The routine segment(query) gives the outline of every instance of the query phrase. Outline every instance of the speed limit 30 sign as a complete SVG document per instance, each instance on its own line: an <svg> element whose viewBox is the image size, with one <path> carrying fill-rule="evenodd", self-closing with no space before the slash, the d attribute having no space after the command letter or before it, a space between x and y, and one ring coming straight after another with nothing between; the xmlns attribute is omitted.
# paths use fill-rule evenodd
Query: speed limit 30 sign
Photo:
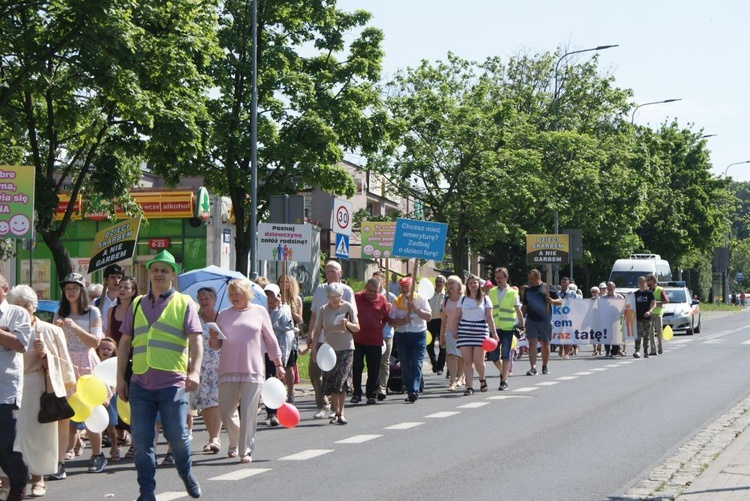
<svg viewBox="0 0 750 501"><path fill-rule="evenodd" d="M334 198L332 215L331 228L334 233L346 235L351 235L352 219L352 203L346 200Z"/></svg>

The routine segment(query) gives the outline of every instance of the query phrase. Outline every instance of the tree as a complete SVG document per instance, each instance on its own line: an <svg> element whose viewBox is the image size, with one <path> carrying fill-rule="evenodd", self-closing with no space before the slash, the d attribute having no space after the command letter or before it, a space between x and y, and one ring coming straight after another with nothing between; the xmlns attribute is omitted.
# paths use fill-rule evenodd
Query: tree
<svg viewBox="0 0 750 501"><path fill-rule="evenodd" d="M225 57L212 64L212 74L219 93L209 105L212 124L210 146L201 172L210 188L231 198L236 222L236 270L247 273L251 239L250 220L253 204L257 203L262 216L270 195L300 192L310 186L318 186L329 192L349 196L354 195L355 187L350 175L337 165L343 158L343 150L370 151L377 142L382 119L378 111L379 95L375 87L380 75L382 31L366 26L371 16L363 11L348 13L337 9L334 2L319 0L264 0L259 2L258 19L258 201L250 200L251 162L250 154L251 62L251 2L247 0L228 0L221 4L219 38ZM347 45L345 41L348 33L359 29L355 39Z"/></svg>
<svg viewBox="0 0 750 501"><path fill-rule="evenodd" d="M15 2L0 9L0 135L14 138L13 149L0 149L1 160L22 161L36 168L35 206L37 213L36 229L51 250L60 278L72 270L69 256L61 240L67 228L78 194L86 194L86 209L98 209L113 213L116 202L130 212L137 210L128 196L130 187L138 183L143 162L172 182L202 151L202 131L206 118L204 103L209 80L204 71L215 50L215 6L196 0L169 3L147 0L136 2L91 0L76 2L65 0L45 0L37 3ZM53 220L60 191L68 192L71 200L60 223Z"/></svg>

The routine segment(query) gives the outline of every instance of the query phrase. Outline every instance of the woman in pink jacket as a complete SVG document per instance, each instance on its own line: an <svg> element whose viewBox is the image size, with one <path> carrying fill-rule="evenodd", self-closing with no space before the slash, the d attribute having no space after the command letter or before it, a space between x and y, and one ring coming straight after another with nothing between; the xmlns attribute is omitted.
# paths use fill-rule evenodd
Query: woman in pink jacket
<svg viewBox="0 0 750 501"><path fill-rule="evenodd" d="M264 345L268 353L269 357L276 366L276 375L280 380L284 380L285 371L281 360L282 356L267 310L262 306L251 303L253 294L251 282L244 278L231 281L226 288L232 306L219 312L216 322L226 339L219 339L219 333L214 330L210 331L210 346L216 350L221 349L218 371L219 377L219 407L222 420L227 430L229 441L228 457L240 457L240 463L251 463L257 423L257 410L265 377ZM235 410L239 407L239 420Z"/></svg>

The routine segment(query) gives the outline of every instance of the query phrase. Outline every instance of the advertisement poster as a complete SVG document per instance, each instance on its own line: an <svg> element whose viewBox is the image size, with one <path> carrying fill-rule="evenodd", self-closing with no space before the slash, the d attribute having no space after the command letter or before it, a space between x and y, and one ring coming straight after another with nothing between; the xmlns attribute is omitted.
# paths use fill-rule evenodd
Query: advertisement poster
<svg viewBox="0 0 750 501"><path fill-rule="evenodd" d="M33 234L34 202L35 170L33 166L0 166L0 238L32 239Z"/></svg>
<svg viewBox="0 0 750 501"><path fill-rule="evenodd" d="M50 299L51 265L50 259L33 259L29 267L29 260L22 261L20 265L21 279L20 283L29 284L36 293L39 299Z"/></svg>

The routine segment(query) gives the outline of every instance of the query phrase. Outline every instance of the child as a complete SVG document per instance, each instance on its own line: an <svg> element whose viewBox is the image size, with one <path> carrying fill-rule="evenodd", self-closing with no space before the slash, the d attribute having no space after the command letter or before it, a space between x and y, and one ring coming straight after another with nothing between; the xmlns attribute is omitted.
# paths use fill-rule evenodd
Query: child
<svg viewBox="0 0 750 501"><path fill-rule="evenodd" d="M118 416L116 407L117 401L117 396L113 389L109 388L111 396L107 409L109 416L109 424L107 428L107 434L111 442L110 457L111 461L116 462L120 460L120 456L118 442L118 437L116 427L118 420ZM116 355L117 351L117 343L112 337L106 337L101 340L96 352L102 362Z"/></svg>

